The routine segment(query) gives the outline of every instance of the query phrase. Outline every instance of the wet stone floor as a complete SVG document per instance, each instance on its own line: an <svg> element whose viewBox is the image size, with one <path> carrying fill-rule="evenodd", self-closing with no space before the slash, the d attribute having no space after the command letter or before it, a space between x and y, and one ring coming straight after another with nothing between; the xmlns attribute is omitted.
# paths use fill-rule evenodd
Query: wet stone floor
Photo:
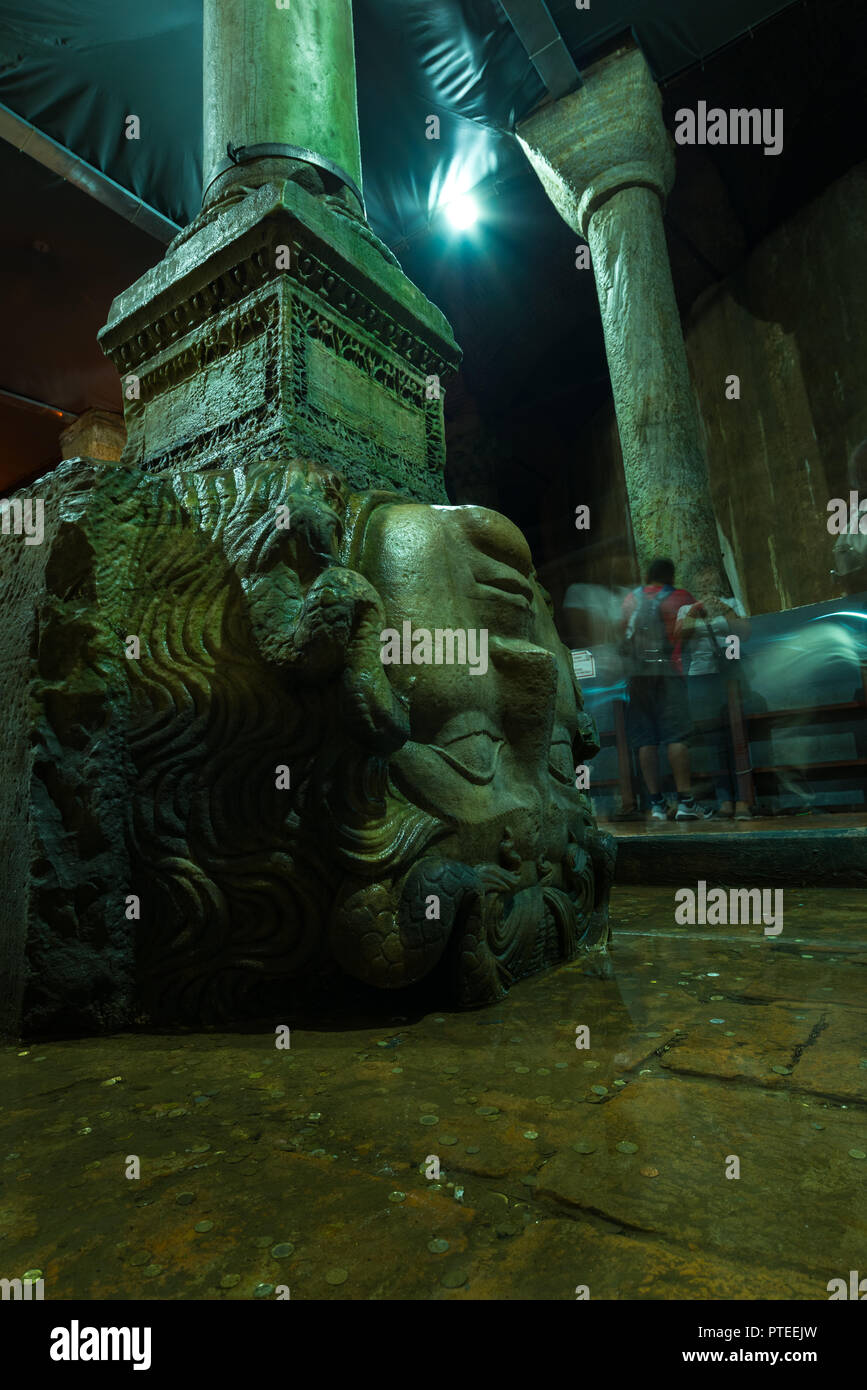
<svg viewBox="0 0 867 1390"><path fill-rule="evenodd" d="M595 1299L827 1299L828 1280L867 1270L867 928L862 890L786 890L785 931L770 939L757 927L678 927L673 920L673 888L616 890L611 977L590 979L574 964L520 983L499 1006L466 1014L440 1012L329 1031L292 1027L290 1049L277 1050L273 1032L133 1035L7 1046L0 1054L0 1276L42 1270L46 1299L304 1299L574 1299L580 1285ZM589 1027L589 1048L575 1048L578 1026ZM127 1177L129 1155L140 1159L141 1177Z"/></svg>

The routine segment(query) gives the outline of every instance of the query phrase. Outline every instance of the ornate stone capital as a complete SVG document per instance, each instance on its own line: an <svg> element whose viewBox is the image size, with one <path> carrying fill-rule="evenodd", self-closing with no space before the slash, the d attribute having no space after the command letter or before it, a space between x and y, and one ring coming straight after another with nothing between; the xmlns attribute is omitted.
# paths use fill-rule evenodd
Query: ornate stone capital
<svg viewBox="0 0 867 1390"><path fill-rule="evenodd" d="M553 204L565 221L585 238L592 214L616 193L627 187L644 186L654 189L663 204L674 180L675 159L671 141L662 119L660 94L640 49L631 44L613 52L585 71L581 89L544 106L517 127L518 139Z"/></svg>

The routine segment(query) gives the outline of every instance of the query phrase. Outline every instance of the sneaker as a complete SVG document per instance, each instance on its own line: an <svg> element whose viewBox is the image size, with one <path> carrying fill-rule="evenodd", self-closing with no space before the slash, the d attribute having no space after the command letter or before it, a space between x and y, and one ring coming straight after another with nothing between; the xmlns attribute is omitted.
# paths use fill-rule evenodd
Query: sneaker
<svg viewBox="0 0 867 1390"><path fill-rule="evenodd" d="M704 818L703 813L698 805L695 803L688 804L681 801L678 805L675 818L677 821L696 820Z"/></svg>
<svg viewBox="0 0 867 1390"><path fill-rule="evenodd" d="M667 821L668 815L666 804L662 802L651 804L651 817L656 820Z"/></svg>

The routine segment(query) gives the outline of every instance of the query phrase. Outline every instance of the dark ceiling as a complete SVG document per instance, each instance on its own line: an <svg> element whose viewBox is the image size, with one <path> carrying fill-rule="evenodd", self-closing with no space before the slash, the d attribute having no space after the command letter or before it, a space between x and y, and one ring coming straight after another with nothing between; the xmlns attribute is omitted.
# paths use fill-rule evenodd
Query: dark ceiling
<svg viewBox="0 0 867 1390"><path fill-rule="evenodd" d="M575 270L576 237L555 213L505 127L543 95L542 86L495 0L400 0L400 26L390 25L406 60L386 73L388 46L381 42L396 12L394 0L355 0L365 190L372 224L395 249L408 275L447 313L465 353L460 385L447 399L452 413L469 394L481 415L501 419L515 408L567 400L574 418L595 408L609 388L592 274ZM677 148L678 178L665 215L676 288L684 312L700 292L730 272L762 235L864 156L863 75L867 14L861 0L816 0L792 5L740 38L747 16L779 10L779 4L610 4L579 12L569 0L549 4L579 64L590 42L579 27L593 13L596 44L632 22L662 85L668 129L678 108L697 104L784 108L785 151L774 158L755 148ZM91 405L120 410L119 382L95 342L113 297L159 259L164 247L40 165L0 141L0 178L7 195L0 211L0 299L6 331L0 342L0 388L76 413ZM161 66L158 93L174 111L177 53L190 5L148 5L151 35L133 61L118 16L139 10L100 2L87 5L87 20L71 20L64 5L38 12L0 2L0 100L122 181L116 162L98 155L106 101L118 99L114 64L149 76L148 57ZM45 470L56 462L60 418L7 402L0 409L0 486ZM200 120L190 105L191 134L175 164L175 193L131 175L126 186L180 219L195 211ZM443 150L408 135L387 104L398 73L418 112L447 113L452 132ZM438 191L480 177L481 220L464 238L448 231L434 208ZM64 49L79 46L95 62L85 38L96 17L104 18L100 76L91 90L69 76ZM55 102L35 100L51 74L59 86ZM727 38L734 40L700 63L693 59ZM62 43L63 24L75 31Z"/></svg>
<svg viewBox="0 0 867 1390"><path fill-rule="evenodd" d="M202 0L149 0L144 6L101 0L0 0L0 102L183 226L198 212L201 188L202 94ZM510 22L502 0L354 0L359 118L366 198L371 222L390 245L424 227L435 205L455 187L474 186L487 176L508 174L522 160L508 132L544 94L543 86ZM688 0L598 0L579 12L572 0L549 0L549 7L579 68L615 35L632 27L657 80L667 80L785 8L789 0L725 0L715 4ZM425 139L425 121L430 112L441 116L440 139ZM125 120L133 112L141 119L141 139L125 139Z"/></svg>

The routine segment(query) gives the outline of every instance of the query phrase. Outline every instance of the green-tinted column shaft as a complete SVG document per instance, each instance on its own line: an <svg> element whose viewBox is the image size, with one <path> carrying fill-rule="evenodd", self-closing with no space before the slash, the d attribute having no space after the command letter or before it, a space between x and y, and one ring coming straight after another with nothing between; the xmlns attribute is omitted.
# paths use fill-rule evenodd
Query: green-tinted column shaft
<svg viewBox="0 0 867 1390"><path fill-rule="evenodd" d="M204 18L203 69L203 172L205 193L226 160L227 144L238 147L278 144L308 149L329 165L338 166L360 189L361 172L351 0L286 0L281 8L277 0L203 0Z"/></svg>

